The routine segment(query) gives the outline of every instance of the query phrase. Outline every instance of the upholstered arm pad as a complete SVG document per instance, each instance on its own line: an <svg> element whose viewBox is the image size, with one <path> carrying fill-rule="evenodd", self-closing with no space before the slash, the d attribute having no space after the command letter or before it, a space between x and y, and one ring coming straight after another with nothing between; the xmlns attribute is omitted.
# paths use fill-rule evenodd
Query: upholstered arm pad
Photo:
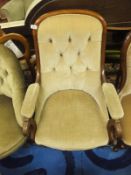
<svg viewBox="0 0 131 175"><path fill-rule="evenodd" d="M21 112L22 116L27 117L25 118L30 118L32 117L35 110L37 100L39 92L39 87L40 87L38 83L33 83L35 84L31 84L28 88L22 105Z"/></svg>
<svg viewBox="0 0 131 175"><path fill-rule="evenodd" d="M7 17L8 21L15 21L24 19L25 13L24 5L23 0L12 0L8 2L1 8L2 15L3 14Z"/></svg>
<svg viewBox="0 0 131 175"><path fill-rule="evenodd" d="M108 83L104 83L103 86L102 86L105 98L107 107L112 118L116 120L117 120L123 117L124 114L121 103L120 102L119 97L113 85L114 84Z"/></svg>

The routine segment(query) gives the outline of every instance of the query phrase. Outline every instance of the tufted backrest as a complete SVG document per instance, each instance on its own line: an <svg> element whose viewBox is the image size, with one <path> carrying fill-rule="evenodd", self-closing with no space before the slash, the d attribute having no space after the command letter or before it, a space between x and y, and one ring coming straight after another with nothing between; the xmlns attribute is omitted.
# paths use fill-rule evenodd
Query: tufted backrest
<svg viewBox="0 0 131 175"><path fill-rule="evenodd" d="M11 51L2 44L0 44L0 95L2 95L10 97L12 100L13 105L16 116L16 118L20 126L22 126L22 118L20 113L21 107L23 100L25 92L25 84L23 74L21 70L20 66L16 57L13 53L12 51Z"/></svg>
<svg viewBox="0 0 131 175"><path fill-rule="evenodd" d="M34 30L34 35L37 42L35 41L37 52L37 56L40 61L38 67L40 67L41 83L41 97L39 98L39 102L44 102L52 94L58 91L68 89L75 89L84 91L92 95L101 106L102 100L102 93L100 92L101 86L101 71L102 69L101 64L102 56L102 51L104 48L105 40L104 42L105 32L105 27L106 25L103 19L97 15L91 12L83 10L69 10L65 11L61 10L63 11L52 12L48 15L42 16L36 23L36 30Z"/></svg>

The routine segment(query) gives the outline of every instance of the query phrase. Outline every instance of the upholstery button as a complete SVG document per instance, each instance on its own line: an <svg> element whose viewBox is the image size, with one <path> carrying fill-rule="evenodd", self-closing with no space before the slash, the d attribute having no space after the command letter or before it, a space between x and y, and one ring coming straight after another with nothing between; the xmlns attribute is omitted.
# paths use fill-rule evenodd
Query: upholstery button
<svg viewBox="0 0 131 175"><path fill-rule="evenodd" d="M72 71L72 66L70 66L70 70Z"/></svg>
<svg viewBox="0 0 131 175"><path fill-rule="evenodd" d="M78 51L77 55L80 56L80 51Z"/></svg>
<svg viewBox="0 0 131 175"><path fill-rule="evenodd" d="M71 43L72 41L71 37L69 37L68 42Z"/></svg>
<svg viewBox="0 0 131 175"><path fill-rule="evenodd" d="M50 37L49 39L49 43L53 43L53 41Z"/></svg>
<svg viewBox="0 0 131 175"><path fill-rule="evenodd" d="M54 66L53 71L56 71L56 68Z"/></svg>
<svg viewBox="0 0 131 175"><path fill-rule="evenodd" d="M91 41L91 36L89 36L88 41Z"/></svg>
<svg viewBox="0 0 131 175"><path fill-rule="evenodd" d="M60 53L60 57L63 57L63 55L64 54Z"/></svg>
<svg viewBox="0 0 131 175"><path fill-rule="evenodd" d="M5 69L4 74L5 78L8 74L8 73Z"/></svg>
<svg viewBox="0 0 131 175"><path fill-rule="evenodd" d="M89 69L87 66L86 68L87 72Z"/></svg>
<svg viewBox="0 0 131 175"><path fill-rule="evenodd" d="M3 83L3 79L1 77L0 79L0 85L4 84Z"/></svg>

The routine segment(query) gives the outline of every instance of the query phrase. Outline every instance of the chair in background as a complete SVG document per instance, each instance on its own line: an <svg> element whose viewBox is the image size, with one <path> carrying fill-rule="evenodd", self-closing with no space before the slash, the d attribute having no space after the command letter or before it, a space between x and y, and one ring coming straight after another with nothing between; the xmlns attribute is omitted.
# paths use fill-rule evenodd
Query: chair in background
<svg viewBox="0 0 131 175"><path fill-rule="evenodd" d="M131 31L127 36L124 42L121 53L121 64L119 82L119 89L120 93L119 94L121 101L124 112L124 116L122 120L121 121L122 131L123 129L122 135L123 133L122 138L123 142L128 145L131 145Z"/></svg>
<svg viewBox="0 0 131 175"><path fill-rule="evenodd" d="M3 45L9 40L17 40L21 42L24 46L26 48L25 51L24 58L28 59L29 55L29 47L27 43L25 38L18 34L1 34L0 39L0 159L1 159L7 156L13 152L17 149L25 142L26 138L23 134L22 132L23 122L23 118L20 111L21 111L21 107L25 93L26 89L26 83L24 77L24 75L22 71L18 60L14 53L8 48Z"/></svg>
<svg viewBox="0 0 131 175"><path fill-rule="evenodd" d="M60 10L47 13L39 18L34 25L33 33L36 55L37 66L36 67L36 82L30 85L28 88L21 111L26 121L25 124L24 133L28 135L28 129L30 129L30 122L35 111L34 119L37 125L37 129L36 134L32 134L35 138L35 143L42 145L63 150L85 150L109 144L110 136L113 141L117 139L117 135L120 129L120 124L119 120L123 117L123 111L117 94L112 84L108 83L104 83L104 68L106 31L106 23L100 15L94 12L86 10L73 10ZM112 119L109 118L108 111L109 112ZM109 130L109 136L108 135L108 128Z"/></svg>
<svg viewBox="0 0 131 175"><path fill-rule="evenodd" d="M29 14L32 10L38 3L42 1L43 0L12 0L8 2L3 6L2 6L0 10L1 16L2 16L6 17L7 21L8 22L2 23L0 25L3 30L5 29L12 28L16 28L21 27L25 25L25 22Z"/></svg>

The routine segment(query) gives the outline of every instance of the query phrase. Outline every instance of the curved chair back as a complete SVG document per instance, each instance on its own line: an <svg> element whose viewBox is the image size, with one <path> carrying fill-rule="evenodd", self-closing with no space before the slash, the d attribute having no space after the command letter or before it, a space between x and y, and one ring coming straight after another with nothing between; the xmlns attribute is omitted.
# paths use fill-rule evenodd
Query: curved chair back
<svg viewBox="0 0 131 175"><path fill-rule="evenodd" d="M98 92L100 88L102 83L101 78L103 69L104 59L105 42L106 36L106 24L102 17L97 14L90 11L82 10L61 10L59 11L51 12L40 17L35 24L37 29L33 29L34 41L36 50L38 74L41 75L40 79L42 87L42 91L44 87L44 98L44 102L51 95L59 90L69 89L73 89L82 90L92 95L101 107L102 105L102 94Z"/></svg>

